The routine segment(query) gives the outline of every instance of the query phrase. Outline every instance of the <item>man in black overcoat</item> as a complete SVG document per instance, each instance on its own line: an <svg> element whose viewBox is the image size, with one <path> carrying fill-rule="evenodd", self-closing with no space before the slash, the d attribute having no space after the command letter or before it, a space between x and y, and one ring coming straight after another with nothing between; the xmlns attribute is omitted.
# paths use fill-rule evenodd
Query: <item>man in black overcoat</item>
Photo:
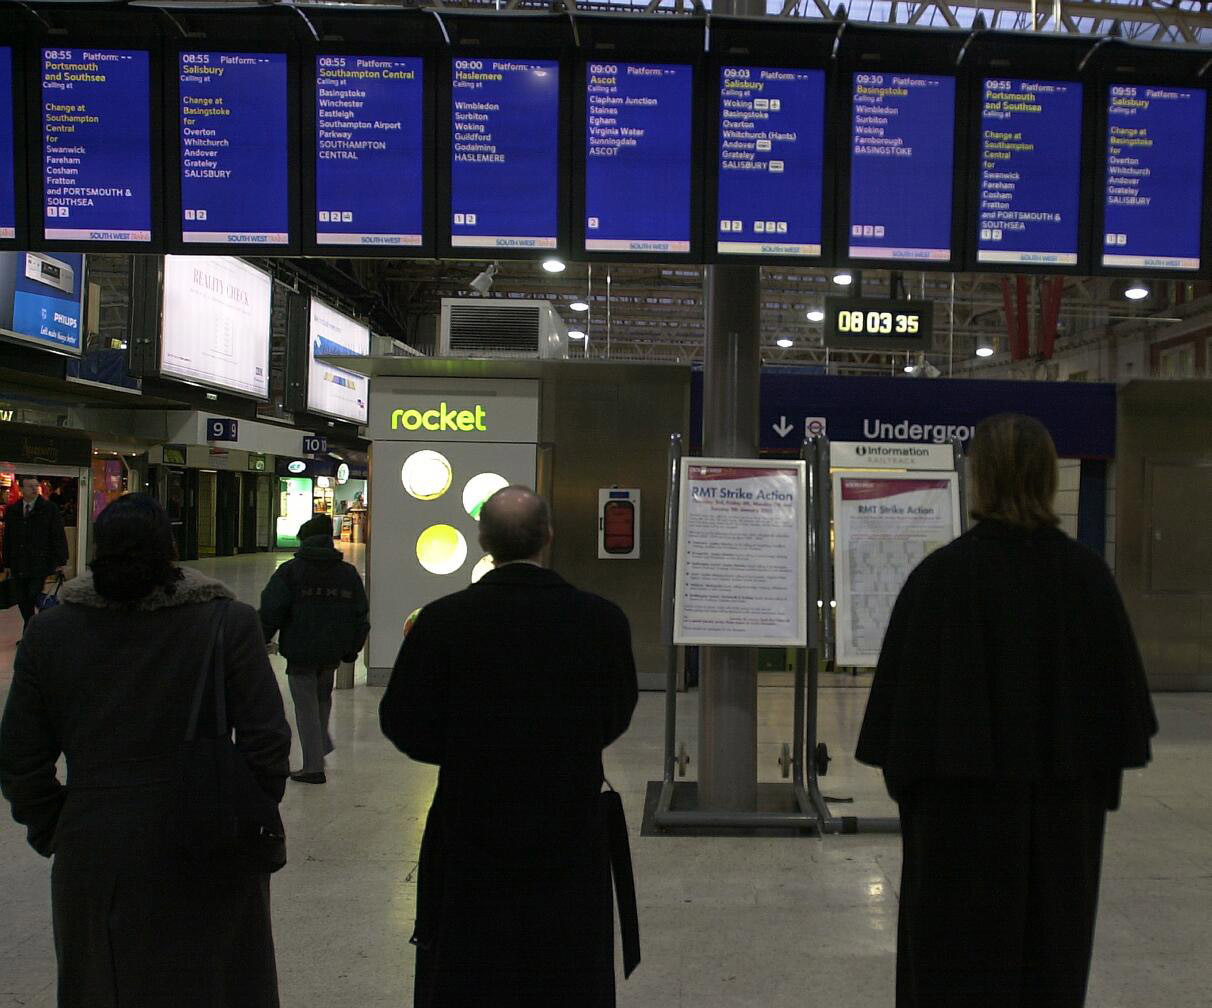
<svg viewBox="0 0 1212 1008"><path fill-rule="evenodd" d="M630 869L620 805L612 816L612 794L603 794L602 750L626 731L638 697L628 621L618 606L573 587L543 565L552 537L547 503L524 488L511 487L494 494L481 511L481 544L498 565L474 586L425 606L402 647L379 712L384 735L411 758L440 766L439 781L422 840L418 884L415 999L416 1008L611 1008L615 1003L612 865L621 896L628 888ZM639 961L633 901L619 899L627 972Z"/></svg>
<svg viewBox="0 0 1212 1008"><path fill-rule="evenodd" d="M23 476L18 479L22 498L5 509L3 557L24 624L34 615L37 599L48 576L66 565L69 554L64 527L58 508L40 495L38 478L34 476Z"/></svg>

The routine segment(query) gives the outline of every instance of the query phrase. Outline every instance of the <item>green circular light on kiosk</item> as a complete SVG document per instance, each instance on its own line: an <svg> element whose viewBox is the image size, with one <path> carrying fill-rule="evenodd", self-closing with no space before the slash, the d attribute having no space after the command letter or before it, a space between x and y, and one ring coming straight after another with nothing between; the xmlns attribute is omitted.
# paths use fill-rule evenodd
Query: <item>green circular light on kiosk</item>
<svg viewBox="0 0 1212 1008"><path fill-rule="evenodd" d="M464 535L452 526L444 524L432 525L422 532L417 541L416 550L418 561L425 570L436 575L447 575L455 572L461 567L466 559L468 548Z"/></svg>
<svg viewBox="0 0 1212 1008"><path fill-rule="evenodd" d="M486 555L473 567L471 575L471 583L475 585L482 577L495 568L495 563L490 555Z"/></svg>
<svg viewBox="0 0 1212 1008"><path fill-rule="evenodd" d="M401 480L404 488L408 494L418 500L427 501L439 498L449 489L453 478L451 463L441 453L431 450L420 450L409 456L404 463L401 470Z"/></svg>
<svg viewBox="0 0 1212 1008"><path fill-rule="evenodd" d="M508 479L494 473L481 473L471 478L464 487L462 498L463 507L469 516L478 522L482 507L492 495L509 485Z"/></svg>

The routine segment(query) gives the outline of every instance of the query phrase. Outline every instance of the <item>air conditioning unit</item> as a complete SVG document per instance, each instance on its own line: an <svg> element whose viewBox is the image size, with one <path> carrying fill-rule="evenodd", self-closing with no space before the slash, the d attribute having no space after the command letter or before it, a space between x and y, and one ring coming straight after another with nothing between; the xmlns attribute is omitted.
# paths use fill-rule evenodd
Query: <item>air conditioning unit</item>
<svg viewBox="0 0 1212 1008"><path fill-rule="evenodd" d="M565 359L568 355L568 334L564 322L548 301L504 298L442 298L438 346L438 356L470 358Z"/></svg>

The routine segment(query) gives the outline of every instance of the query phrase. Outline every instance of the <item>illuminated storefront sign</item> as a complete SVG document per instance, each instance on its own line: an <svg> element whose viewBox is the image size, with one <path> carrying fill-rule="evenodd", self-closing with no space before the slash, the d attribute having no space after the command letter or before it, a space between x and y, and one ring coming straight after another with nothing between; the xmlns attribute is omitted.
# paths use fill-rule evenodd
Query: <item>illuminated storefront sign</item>
<svg viewBox="0 0 1212 1008"><path fill-rule="evenodd" d="M447 402L443 402L436 408L423 410L413 409L395 409L392 413L391 425L393 430L415 431L419 429L430 431L466 432L487 430L485 406L477 405L470 409L451 409Z"/></svg>

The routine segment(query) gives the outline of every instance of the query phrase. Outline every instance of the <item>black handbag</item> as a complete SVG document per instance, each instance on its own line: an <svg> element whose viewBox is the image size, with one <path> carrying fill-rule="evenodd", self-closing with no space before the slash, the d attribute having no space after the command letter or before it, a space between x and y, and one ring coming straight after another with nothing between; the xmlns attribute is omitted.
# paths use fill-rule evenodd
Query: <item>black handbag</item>
<svg viewBox="0 0 1212 1008"><path fill-rule="evenodd" d="M14 588L14 583L11 576L0 580L0 610L6 610L16 605L18 601L17 594Z"/></svg>
<svg viewBox="0 0 1212 1008"><path fill-rule="evenodd" d="M226 712L224 625L227 603L221 600L215 626L195 688L188 727L179 752L180 783L178 833L180 844L187 856L202 864L254 874L274 873L286 864L285 833L277 803L262 787L234 743ZM199 735L200 714L208 683L212 684L215 735Z"/></svg>

